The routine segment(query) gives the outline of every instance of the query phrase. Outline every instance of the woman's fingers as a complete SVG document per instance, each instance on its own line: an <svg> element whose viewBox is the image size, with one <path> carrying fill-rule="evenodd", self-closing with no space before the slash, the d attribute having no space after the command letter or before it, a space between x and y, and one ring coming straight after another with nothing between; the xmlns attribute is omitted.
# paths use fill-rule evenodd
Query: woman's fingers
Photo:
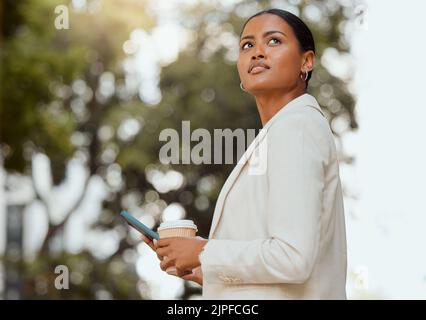
<svg viewBox="0 0 426 320"><path fill-rule="evenodd" d="M171 259L166 256L165 255L160 264L160 268L164 271L166 271L167 268L174 266L174 259Z"/></svg>
<svg viewBox="0 0 426 320"><path fill-rule="evenodd" d="M163 260L163 257L167 256L170 252L169 248L161 248L157 247L156 249L157 257L161 260Z"/></svg>
<svg viewBox="0 0 426 320"><path fill-rule="evenodd" d="M151 240L143 234L140 235L140 239L147 243L152 241Z"/></svg>
<svg viewBox="0 0 426 320"><path fill-rule="evenodd" d="M181 276L182 279L190 281L193 281L199 284L200 285L204 284L203 283L201 268L199 267L195 268L194 268L191 273L187 274Z"/></svg>
<svg viewBox="0 0 426 320"><path fill-rule="evenodd" d="M190 274L183 275L181 278L185 280L194 281L196 280L197 276L193 273L188 273Z"/></svg>
<svg viewBox="0 0 426 320"><path fill-rule="evenodd" d="M152 240L145 236L146 235L141 234L141 237L140 235L141 240L145 242L145 243L151 247L151 249L155 251L156 250L155 245Z"/></svg>
<svg viewBox="0 0 426 320"><path fill-rule="evenodd" d="M192 273L192 271L187 269L186 270L176 269L177 273L177 276L181 278L183 278L185 276L191 275Z"/></svg>
<svg viewBox="0 0 426 320"><path fill-rule="evenodd" d="M196 275L197 276L202 278L203 276L202 270L201 266L199 266L197 267L193 269L192 268L192 273Z"/></svg>

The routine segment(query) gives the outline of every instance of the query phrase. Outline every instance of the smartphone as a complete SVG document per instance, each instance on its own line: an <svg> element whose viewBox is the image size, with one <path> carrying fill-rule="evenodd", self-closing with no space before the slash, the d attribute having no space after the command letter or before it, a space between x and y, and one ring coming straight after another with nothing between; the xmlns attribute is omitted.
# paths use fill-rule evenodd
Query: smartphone
<svg viewBox="0 0 426 320"><path fill-rule="evenodd" d="M123 210L120 214L120 216L124 218L128 224L143 234L151 240L155 239L158 240L160 239L158 233L152 230L141 222L136 218L126 211Z"/></svg>

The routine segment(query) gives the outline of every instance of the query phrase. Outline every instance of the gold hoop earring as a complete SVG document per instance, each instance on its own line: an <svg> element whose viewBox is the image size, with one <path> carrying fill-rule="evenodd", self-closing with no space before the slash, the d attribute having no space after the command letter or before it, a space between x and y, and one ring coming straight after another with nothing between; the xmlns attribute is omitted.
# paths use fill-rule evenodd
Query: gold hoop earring
<svg viewBox="0 0 426 320"><path fill-rule="evenodd" d="M306 70L304 71L305 75L303 78L303 71L300 75L300 78L304 81L306 81L308 77L308 71Z"/></svg>
<svg viewBox="0 0 426 320"><path fill-rule="evenodd" d="M240 83L240 87L242 91L247 92L243 86L241 81Z"/></svg>

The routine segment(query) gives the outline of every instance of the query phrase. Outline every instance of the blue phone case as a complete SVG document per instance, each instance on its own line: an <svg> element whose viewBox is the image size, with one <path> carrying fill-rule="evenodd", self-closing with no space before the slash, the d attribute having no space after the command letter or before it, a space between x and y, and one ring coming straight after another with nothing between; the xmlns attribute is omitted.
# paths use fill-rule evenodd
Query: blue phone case
<svg viewBox="0 0 426 320"><path fill-rule="evenodd" d="M126 220L127 223L146 236L152 240L154 239L158 240L160 239L159 234L149 228L129 213L127 211L123 211L119 214Z"/></svg>

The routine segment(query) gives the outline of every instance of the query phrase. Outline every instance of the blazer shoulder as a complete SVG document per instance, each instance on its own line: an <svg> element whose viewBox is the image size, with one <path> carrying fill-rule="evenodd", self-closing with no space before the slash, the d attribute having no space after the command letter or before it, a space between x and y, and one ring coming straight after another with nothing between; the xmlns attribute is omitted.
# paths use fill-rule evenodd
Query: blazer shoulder
<svg viewBox="0 0 426 320"><path fill-rule="evenodd" d="M272 145L276 144L280 145L288 141L300 138L306 141L310 141L310 145L314 146L323 156L325 158L329 158L334 152L334 138L327 120L316 108L309 106L301 106L294 109L277 119L270 127L268 131L268 139Z"/></svg>
<svg viewBox="0 0 426 320"><path fill-rule="evenodd" d="M309 105L303 105L293 109L277 118L275 122L270 126L269 131L272 133L279 131L283 132L290 132L296 130L302 130L308 133L314 134L315 136L319 135L328 136L332 133L328 122L324 115L320 111L314 107Z"/></svg>

